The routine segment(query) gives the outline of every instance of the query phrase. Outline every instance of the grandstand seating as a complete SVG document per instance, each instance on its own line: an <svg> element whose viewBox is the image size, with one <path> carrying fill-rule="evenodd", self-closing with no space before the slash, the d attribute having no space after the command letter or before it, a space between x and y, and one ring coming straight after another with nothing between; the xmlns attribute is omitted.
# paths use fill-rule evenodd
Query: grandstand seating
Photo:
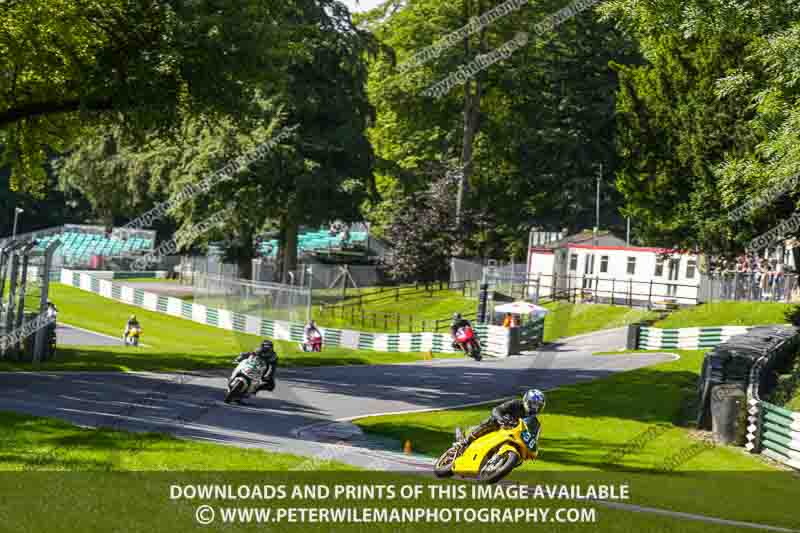
<svg viewBox="0 0 800 533"><path fill-rule="evenodd" d="M125 240L113 237L109 238L104 234L98 234L66 231L61 233L38 238L39 248L44 248L52 241L57 238L61 240L62 244L59 250L60 254L73 260L80 261L87 261L94 256L102 256L107 257L116 256L149 250L153 248L154 243L152 239L132 237Z"/></svg>
<svg viewBox="0 0 800 533"><path fill-rule="evenodd" d="M38 237L39 248L43 249L57 237L63 243L58 252L71 262L89 262L93 256L113 257L150 250L154 247L153 239L138 237L130 237L126 239L122 239L115 237L108 237L103 233L96 233L67 230L59 233ZM330 236L328 228L323 230L302 232L298 237L298 253L318 251L324 251L330 249L342 249L341 235ZM278 245L277 238L266 241L262 241L259 250L264 257L277 257ZM365 244L368 236L367 231L351 231L348 244Z"/></svg>
<svg viewBox="0 0 800 533"><path fill-rule="evenodd" d="M328 250L332 248L337 249L342 247L342 242L340 234L331 237L328 229L315 231L301 233L298 237L298 253ZM263 256L270 257L276 256L278 251L278 241L275 239L267 241L262 241L259 251ZM362 244L367 242L367 232L363 231L361 232L354 231L350 233L350 238L347 244Z"/></svg>

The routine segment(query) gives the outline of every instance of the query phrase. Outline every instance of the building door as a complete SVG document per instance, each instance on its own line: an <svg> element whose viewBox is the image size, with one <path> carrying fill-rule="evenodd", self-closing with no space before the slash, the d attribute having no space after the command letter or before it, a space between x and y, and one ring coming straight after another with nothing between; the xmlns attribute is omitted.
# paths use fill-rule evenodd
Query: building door
<svg viewBox="0 0 800 533"><path fill-rule="evenodd" d="M668 278L669 282L667 286L667 297L675 297L677 294L677 286L675 283L678 279L680 263L680 258L673 258L669 260L668 271Z"/></svg>
<svg viewBox="0 0 800 533"><path fill-rule="evenodd" d="M585 260L585 264L583 282L583 289L591 288L592 284L591 276L594 274L594 270L595 254L587 254Z"/></svg>

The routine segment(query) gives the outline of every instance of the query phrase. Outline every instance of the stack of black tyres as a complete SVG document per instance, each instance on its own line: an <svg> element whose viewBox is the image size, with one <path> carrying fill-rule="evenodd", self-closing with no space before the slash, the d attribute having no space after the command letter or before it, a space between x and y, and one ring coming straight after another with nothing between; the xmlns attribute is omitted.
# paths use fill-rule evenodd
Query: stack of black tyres
<svg viewBox="0 0 800 533"><path fill-rule="evenodd" d="M788 367L798 347L798 329L790 326L767 326L753 328L745 334L733 337L707 353L704 359L698 389L700 404L697 423L700 429L714 429L715 439L724 443L739 442L743 437L744 433L740 418L742 413L753 365L765 355L766 364L760 375L759 390L766 391L774 387L776 370Z"/></svg>

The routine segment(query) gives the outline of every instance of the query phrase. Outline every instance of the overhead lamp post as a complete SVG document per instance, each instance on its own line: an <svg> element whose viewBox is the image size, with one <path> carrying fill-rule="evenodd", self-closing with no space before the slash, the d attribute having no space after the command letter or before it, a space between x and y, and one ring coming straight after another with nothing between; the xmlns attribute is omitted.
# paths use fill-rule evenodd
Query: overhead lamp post
<svg viewBox="0 0 800 533"><path fill-rule="evenodd" d="M598 235L600 228L600 193L601 181L603 174L603 165L601 162L599 165L599 171L597 176L596 187L596 210L595 225L593 233L594 235L594 245L597 246L598 244Z"/></svg>
<svg viewBox="0 0 800 533"><path fill-rule="evenodd" d="M23 208L16 207L15 210L14 222L13 226L12 235L12 239L15 238L17 230L18 216L19 214L24 212Z"/></svg>

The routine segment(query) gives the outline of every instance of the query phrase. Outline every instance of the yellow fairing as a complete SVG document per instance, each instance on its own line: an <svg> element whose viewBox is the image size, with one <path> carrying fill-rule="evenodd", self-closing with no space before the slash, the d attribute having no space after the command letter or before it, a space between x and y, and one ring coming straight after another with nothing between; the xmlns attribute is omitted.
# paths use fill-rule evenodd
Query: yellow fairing
<svg viewBox="0 0 800 533"><path fill-rule="evenodd" d="M530 452L521 436L522 431L528 430L526 424L521 420L515 428L498 430L481 437L471 444L453 463L453 471L458 474L478 474L485 457L497 450L496 454L511 451L522 455L521 459L525 460L530 456Z"/></svg>

